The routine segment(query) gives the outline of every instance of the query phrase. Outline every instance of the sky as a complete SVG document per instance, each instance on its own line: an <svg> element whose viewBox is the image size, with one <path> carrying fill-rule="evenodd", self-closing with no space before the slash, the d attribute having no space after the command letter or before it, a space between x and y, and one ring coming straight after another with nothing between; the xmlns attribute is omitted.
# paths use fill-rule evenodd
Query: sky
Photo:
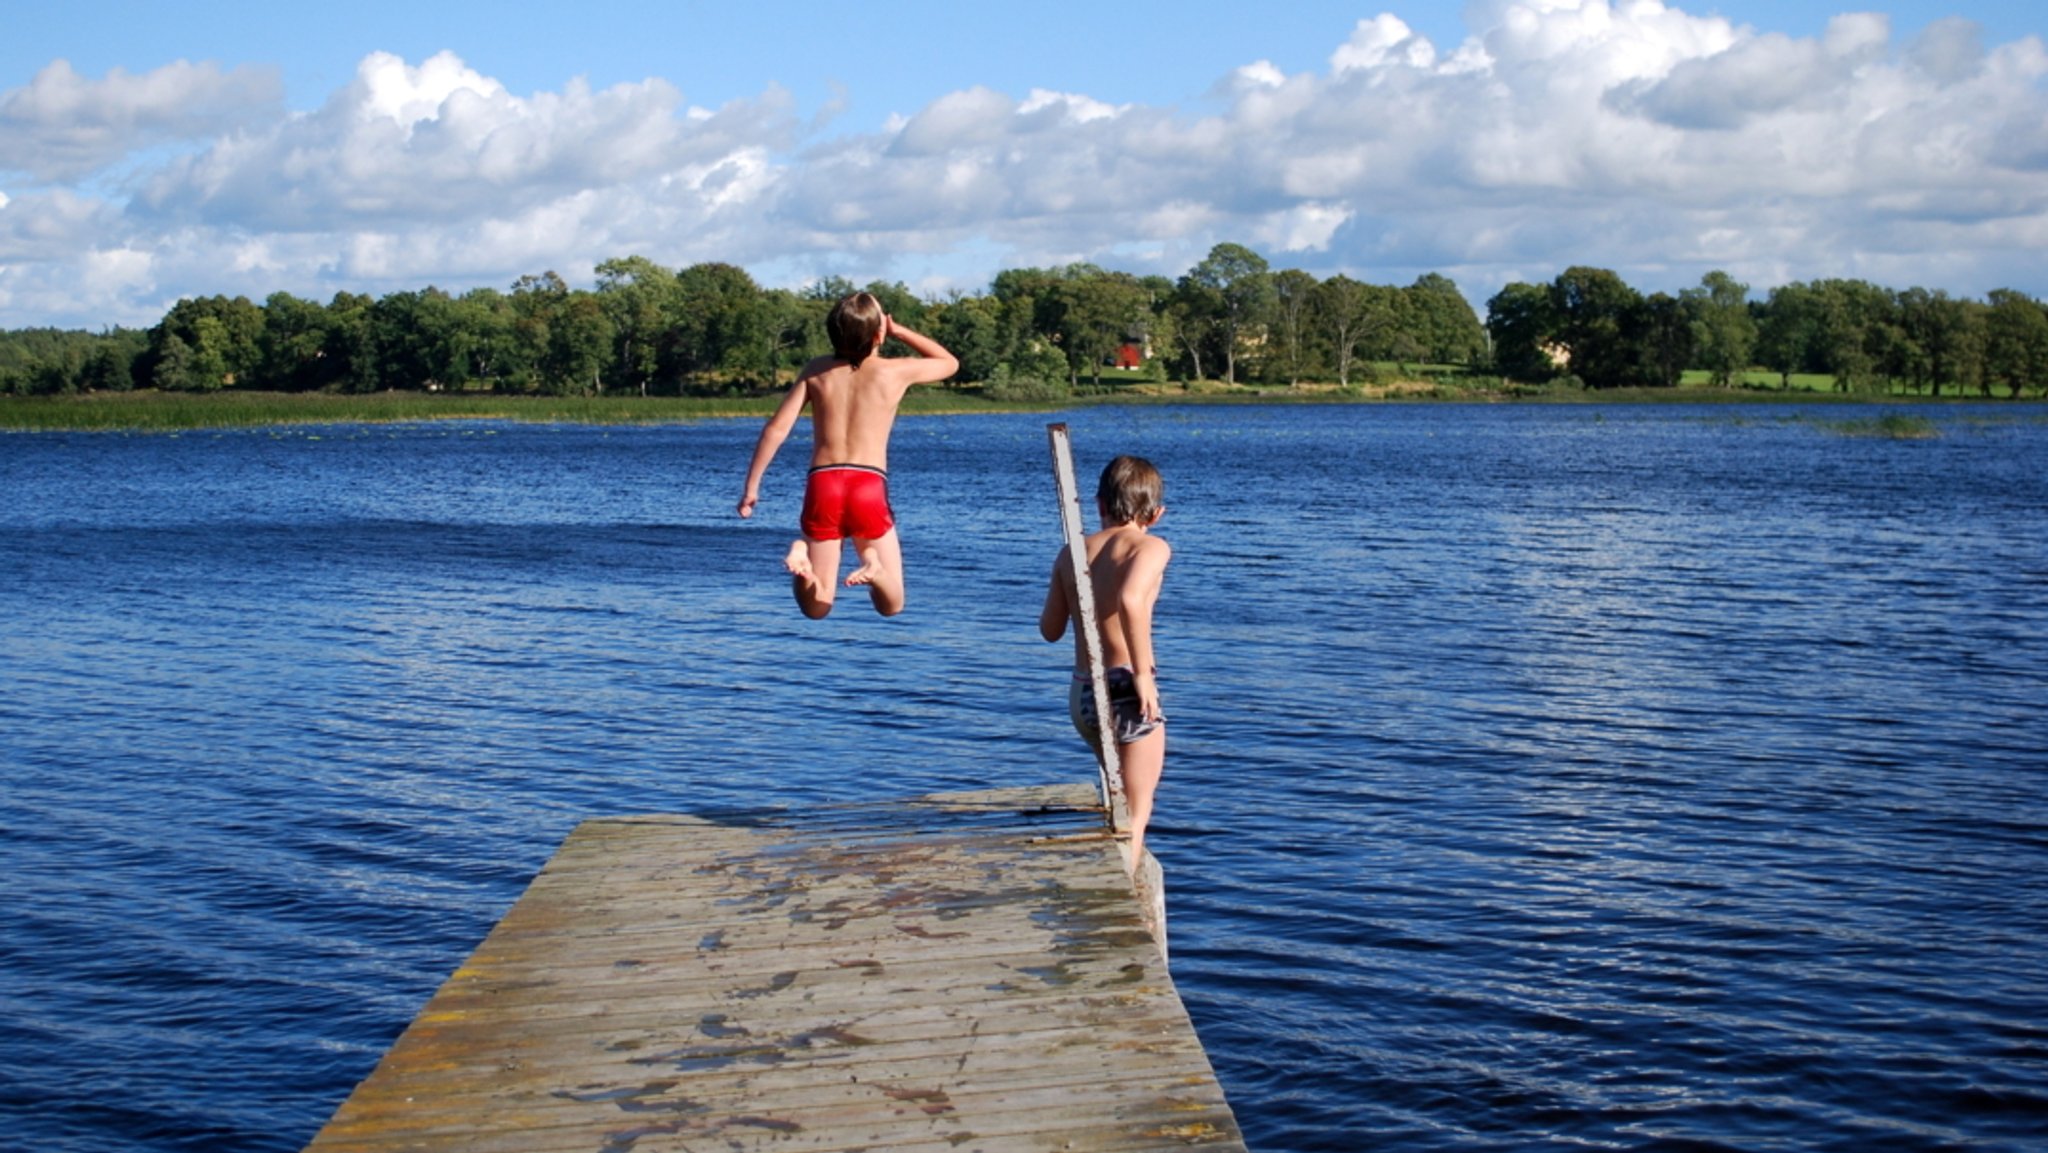
<svg viewBox="0 0 2048 1153"><path fill-rule="evenodd" d="M1509 281L1548 281L1571 264L1611 268L1642 291L1678 291L1721 269L1763 293L1785 282L1844 276L1977 297L2002 286L2048 297L2048 5L2014 2L1643 0L1291 0L1278 4L1052 0L1006 5L588 0L533 16L502 2L357 0L347 5L0 0L0 328L149 326L180 296L460 290L551 270L582 286L606 258L639 255L673 268L710 260L742 265L764 286L796 288L825 276L900 281L926 296L983 291L999 269L1073 263L1178 277L1219 241L1247 244L1278 267L1401 285L1432 271L1452 277L1477 307Z"/></svg>

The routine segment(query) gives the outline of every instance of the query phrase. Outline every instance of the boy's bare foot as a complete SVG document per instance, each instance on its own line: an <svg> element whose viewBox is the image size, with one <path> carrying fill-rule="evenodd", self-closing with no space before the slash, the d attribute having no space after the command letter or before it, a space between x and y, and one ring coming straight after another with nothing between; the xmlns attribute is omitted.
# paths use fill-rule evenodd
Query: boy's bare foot
<svg viewBox="0 0 2048 1153"><path fill-rule="evenodd" d="M1134 878L1142 874L1144 870L1144 862L1146 851L1142 835L1121 844L1125 866Z"/></svg>
<svg viewBox="0 0 2048 1153"><path fill-rule="evenodd" d="M851 587L873 583L886 572L879 549L870 546L860 551L861 564L848 575L845 581L846 586Z"/></svg>
<svg viewBox="0 0 2048 1153"><path fill-rule="evenodd" d="M807 543L800 539L792 543L784 561L785 567L792 575L801 579L808 585L816 585L817 577L810 560Z"/></svg>

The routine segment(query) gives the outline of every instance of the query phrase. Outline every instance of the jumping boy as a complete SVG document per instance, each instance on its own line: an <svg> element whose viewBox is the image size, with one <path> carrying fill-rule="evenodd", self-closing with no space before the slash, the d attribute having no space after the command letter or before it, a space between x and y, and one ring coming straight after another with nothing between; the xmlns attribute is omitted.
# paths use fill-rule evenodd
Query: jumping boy
<svg viewBox="0 0 2048 1153"><path fill-rule="evenodd" d="M1166 736L1154 665L1151 632L1153 611L1172 551L1167 542L1149 533L1164 512L1162 476L1150 462L1134 456L1118 456L1102 470L1096 496L1102 528L1085 539L1088 567L1108 682L1131 835L1128 866L1135 871L1144 859L1144 837L1164 763ZM1077 597L1069 551L1063 547L1056 559L1040 620L1041 636L1050 643L1065 634ZM1075 672L1069 692L1070 713L1077 730L1094 748L1100 765L1104 758L1084 639L1075 630Z"/></svg>
<svg viewBox="0 0 2048 1153"><path fill-rule="evenodd" d="M859 291L836 302L825 321L835 355L815 359L806 366L760 434L737 511L741 517L751 517L764 473L807 404L811 410L814 445L800 525L804 536L792 543L784 560L799 608L811 619L824 618L833 608L843 540L852 538L860 564L845 578L846 587L867 586L876 611L890 617L902 611L906 594L900 546L886 485L888 439L902 398L912 385L942 381L957 371L958 361L939 342L894 322L874 295ZM878 353L884 341L893 337L911 348L915 356L883 358Z"/></svg>

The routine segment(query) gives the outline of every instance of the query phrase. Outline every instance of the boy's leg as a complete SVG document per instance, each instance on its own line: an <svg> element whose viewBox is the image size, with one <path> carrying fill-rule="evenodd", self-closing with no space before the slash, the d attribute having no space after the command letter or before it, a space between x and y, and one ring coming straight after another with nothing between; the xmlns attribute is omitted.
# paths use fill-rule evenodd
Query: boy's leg
<svg viewBox="0 0 2048 1153"><path fill-rule="evenodd" d="M1141 867L1144 851L1144 840L1158 783L1163 773L1166 739L1165 726L1160 726L1136 741L1118 745L1131 838L1129 864L1134 871Z"/></svg>
<svg viewBox="0 0 2048 1153"><path fill-rule="evenodd" d="M800 539L793 542L785 559L785 566L792 575L792 591L801 611L810 619L821 619L831 612L836 595L833 580L840 564L841 542L837 540L821 541Z"/></svg>
<svg viewBox="0 0 2048 1153"><path fill-rule="evenodd" d="M893 616L902 611L906 599L899 537L893 528L880 537L872 539L853 538L861 563L845 580L847 587L867 586L876 611L884 616Z"/></svg>

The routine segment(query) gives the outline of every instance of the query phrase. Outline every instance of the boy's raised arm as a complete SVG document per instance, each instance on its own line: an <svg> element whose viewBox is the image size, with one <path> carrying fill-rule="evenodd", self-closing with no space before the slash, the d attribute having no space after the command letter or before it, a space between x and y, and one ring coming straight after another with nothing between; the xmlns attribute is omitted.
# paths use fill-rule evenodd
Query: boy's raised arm
<svg viewBox="0 0 2048 1153"><path fill-rule="evenodd" d="M892 358L887 362L894 371L903 373L911 384L934 383L948 379L958 371L959 361L944 346L934 339L900 324L891 317L886 320L885 339L894 338L909 347L917 355L906 358Z"/></svg>

